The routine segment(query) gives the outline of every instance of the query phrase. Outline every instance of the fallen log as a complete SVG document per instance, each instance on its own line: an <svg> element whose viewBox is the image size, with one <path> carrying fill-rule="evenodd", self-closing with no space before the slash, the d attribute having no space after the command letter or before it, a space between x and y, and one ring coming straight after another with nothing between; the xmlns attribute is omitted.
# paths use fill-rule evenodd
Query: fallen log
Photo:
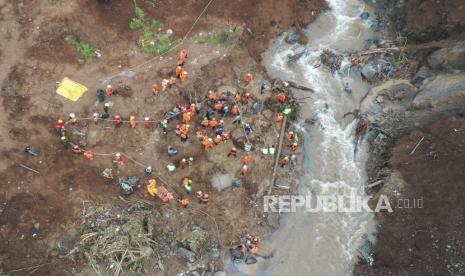
<svg viewBox="0 0 465 276"><path fill-rule="evenodd" d="M414 154L416 150L422 142L423 141L425 137L423 136L419 141L414 148L410 153L410 155L413 155Z"/></svg>
<svg viewBox="0 0 465 276"><path fill-rule="evenodd" d="M298 84L292 81L286 81L287 85L296 89L307 91L311 91L310 92L314 93L314 90L311 88L304 86Z"/></svg>
<svg viewBox="0 0 465 276"><path fill-rule="evenodd" d="M384 180L379 180L377 181L376 181L372 183L367 185L368 188L372 188L381 184L384 183Z"/></svg>
<svg viewBox="0 0 465 276"><path fill-rule="evenodd" d="M268 189L267 195L271 195L270 194L274 185L276 174L279 162L279 157L281 153L282 149L283 139L285 135L284 134L286 126L287 116L285 116L282 122L279 139L277 151L277 155L275 157L274 155L275 161L273 169L272 176L269 188Z"/></svg>

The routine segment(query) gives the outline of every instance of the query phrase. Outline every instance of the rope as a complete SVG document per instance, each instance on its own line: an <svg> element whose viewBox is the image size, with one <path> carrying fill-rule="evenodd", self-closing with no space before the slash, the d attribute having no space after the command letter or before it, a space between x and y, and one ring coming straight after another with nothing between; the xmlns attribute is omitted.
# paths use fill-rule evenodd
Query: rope
<svg viewBox="0 0 465 276"><path fill-rule="evenodd" d="M202 17L214 0L210 0L201 13L194 22L191 27L180 42L174 46L164 53L156 56L146 61L132 67L129 67L128 69L120 71L119 72L112 75L103 77L98 80L102 82L106 83L110 80L120 75L124 72L129 71L134 71L134 70L143 66L150 63L156 59L166 55L179 47L184 43L187 38L187 37L192 31L200 19Z"/></svg>

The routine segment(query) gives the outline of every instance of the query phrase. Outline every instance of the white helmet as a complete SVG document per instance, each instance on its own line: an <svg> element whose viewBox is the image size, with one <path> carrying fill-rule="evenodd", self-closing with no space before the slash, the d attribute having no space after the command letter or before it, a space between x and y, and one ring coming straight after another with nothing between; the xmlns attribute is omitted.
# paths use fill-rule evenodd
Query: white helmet
<svg viewBox="0 0 465 276"><path fill-rule="evenodd" d="M107 86L107 88L111 88L112 87L109 83Z"/></svg>
<svg viewBox="0 0 465 276"><path fill-rule="evenodd" d="M71 113L70 112L69 117L74 118L75 118L75 113Z"/></svg>
<svg viewBox="0 0 465 276"><path fill-rule="evenodd" d="M121 155L121 153L116 153L115 156L120 157Z"/></svg>
<svg viewBox="0 0 465 276"><path fill-rule="evenodd" d="M94 113L93 116L96 117L100 115L98 113Z"/></svg>
<svg viewBox="0 0 465 276"><path fill-rule="evenodd" d="M143 118L147 121L151 118L148 117Z"/></svg>

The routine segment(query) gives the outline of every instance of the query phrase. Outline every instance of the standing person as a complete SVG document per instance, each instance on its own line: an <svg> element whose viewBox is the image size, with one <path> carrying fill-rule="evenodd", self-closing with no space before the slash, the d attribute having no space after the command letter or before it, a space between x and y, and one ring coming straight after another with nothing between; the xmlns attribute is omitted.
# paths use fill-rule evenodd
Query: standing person
<svg viewBox="0 0 465 276"><path fill-rule="evenodd" d="M103 89L98 89L97 92L97 96L98 102L102 103L103 102L105 101L105 93Z"/></svg>
<svg viewBox="0 0 465 276"><path fill-rule="evenodd" d="M27 154L35 156L37 156L37 155L34 150L32 146L33 145L30 145L26 146L24 150Z"/></svg>
<svg viewBox="0 0 465 276"><path fill-rule="evenodd" d="M248 153L246 153L243 159L243 163L246 164L250 161L251 157L252 156Z"/></svg>
<svg viewBox="0 0 465 276"><path fill-rule="evenodd" d="M143 124L145 128L150 128L152 126L152 122L151 122L149 117L145 117L144 120Z"/></svg>
<svg viewBox="0 0 465 276"><path fill-rule="evenodd" d="M135 116L130 116L130 124L131 128L136 128L137 123L136 120Z"/></svg>
<svg viewBox="0 0 465 276"><path fill-rule="evenodd" d="M109 103L105 103L104 106L104 111L105 113L109 113L109 105L110 107Z"/></svg>
<svg viewBox="0 0 465 276"><path fill-rule="evenodd" d="M121 127L122 123L123 125L122 119L120 115L115 115L114 118L115 123L117 128Z"/></svg>
<svg viewBox="0 0 465 276"><path fill-rule="evenodd" d="M145 171L146 175L150 177L151 175L152 177L153 171L153 170L151 166L147 166L145 169Z"/></svg>
<svg viewBox="0 0 465 276"><path fill-rule="evenodd" d="M242 121L242 114L240 113L237 115L236 115L232 123L234 124L238 123L236 124L240 125Z"/></svg>
<svg viewBox="0 0 465 276"><path fill-rule="evenodd" d="M61 144L65 146L65 147L67 150L70 144L69 140L63 135L60 140L61 140Z"/></svg>
<svg viewBox="0 0 465 276"><path fill-rule="evenodd" d="M105 93L107 97L108 97L112 96L114 91L113 90L112 86L109 84L106 86Z"/></svg>
<svg viewBox="0 0 465 276"><path fill-rule="evenodd" d="M99 121L100 117L100 114L96 113L93 114L94 123L97 125Z"/></svg>
<svg viewBox="0 0 465 276"><path fill-rule="evenodd" d="M114 159L113 158L113 163L115 163L119 165L124 165L124 159L122 155L120 154L122 153L116 153Z"/></svg>
<svg viewBox="0 0 465 276"><path fill-rule="evenodd" d="M248 72L250 73L247 73L246 77L246 81L250 82L253 81L254 78L252 73Z"/></svg>
<svg viewBox="0 0 465 276"><path fill-rule="evenodd" d="M232 157L237 157L237 150L234 146L233 148L231 148L227 156L227 157L234 156Z"/></svg>
<svg viewBox="0 0 465 276"><path fill-rule="evenodd" d="M181 66L178 66L175 71L176 77L179 79L181 79L181 74L183 74L183 70Z"/></svg>
<svg viewBox="0 0 465 276"><path fill-rule="evenodd" d="M187 58L187 50L184 49L180 51L178 59L178 66L183 66L185 62L185 61Z"/></svg>
<svg viewBox="0 0 465 276"><path fill-rule="evenodd" d="M179 162L179 166L177 166L181 169L185 169L186 168L188 164L186 159L184 158L182 158Z"/></svg>
<svg viewBox="0 0 465 276"><path fill-rule="evenodd" d="M155 96L159 94L160 90L159 86L155 83L155 84L152 85L152 94Z"/></svg>
<svg viewBox="0 0 465 276"><path fill-rule="evenodd" d="M70 113L69 116L68 122L72 124L75 124L77 120L76 117L75 113Z"/></svg>
<svg viewBox="0 0 465 276"><path fill-rule="evenodd" d="M241 173L242 175L246 175L248 172L248 168L246 164L244 164L241 169Z"/></svg>
<svg viewBox="0 0 465 276"><path fill-rule="evenodd" d="M160 127L165 135L168 133L168 120L165 119L159 122L159 129Z"/></svg>
<svg viewBox="0 0 465 276"><path fill-rule="evenodd" d="M63 120L59 119L55 125L55 130L58 135L62 135L63 134L64 126L65 124Z"/></svg>

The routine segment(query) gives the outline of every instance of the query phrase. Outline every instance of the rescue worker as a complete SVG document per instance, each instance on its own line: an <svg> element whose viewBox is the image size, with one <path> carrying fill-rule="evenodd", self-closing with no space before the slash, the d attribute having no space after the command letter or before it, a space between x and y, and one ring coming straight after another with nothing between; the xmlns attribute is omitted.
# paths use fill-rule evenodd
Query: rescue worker
<svg viewBox="0 0 465 276"><path fill-rule="evenodd" d="M277 98L280 103L284 103L286 100L286 96L283 92L279 92L281 93L278 93L276 97L277 97Z"/></svg>
<svg viewBox="0 0 465 276"><path fill-rule="evenodd" d="M144 121L143 124L145 128L150 128L152 126L152 122L151 122L149 117L144 117Z"/></svg>
<svg viewBox="0 0 465 276"><path fill-rule="evenodd" d="M206 193L204 194L200 197L200 202L206 204L208 203L209 199L209 195Z"/></svg>
<svg viewBox="0 0 465 276"><path fill-rule="evenodd" d="M292 131L288 131L287 136L288 141L292 141L294 138L294 132Z"/></svg>
<svg viewBox="0 0 465 276"><path fill-rule="evenodd" d="M104 112L107 113L109 112L109 105L110 107L109 103L105 103L104 106Z"/></svg>
<svg viewBox="0 0 465 276"><path fill-rule="evenodd" d="M249 83L250 82L254 79L253 74L249 72L248 74L247 72L246 79Z"/></svg>
<svg viewBox="0 0 465 276"><path fill-rule="evenodd" d="M204 148L206 151L213 147L213 140L210 138L206 139L201 143L204 145Z"/></svg>
<svg viewBox="0 0 465 276"><path fill-rule="evenodd" d="M105 93L103 89L98 89L97 92L97 96L98 102L102 103L103 101L104 103L105 97Z"/></svg>
<svg viewBox="0 0 465 276"><path fill-rule="evenodd" d="M279 113L276 113L275 117L275 121L277 122L281 122L284 118L284 114L281 112L277 112Z"/></svg>
<svg viewBox="0 0 465 276"><path fill-rule="evenodd" d="M183 123L185 124L189 124L189 123L191 119L191 113L189 112L185 112L184 114L183 112L182 119Z"/></svg>
<svg viewBox="0 0 465 276"><path fill-rule="evenodd" d="M295 142L290 145L290 149L294 152L297 150L298 144L299 143Z"/></svg>
<svg viewBox="0 0 465 276"><path fill-rule="evenodd" d="M165 91L167 88L169 84L169 80L167 79L163 79L161 84L162 88L162 91Z"/></svg>
<svg viewBox="0 0 465 276"><path fill-rule="evenodd" d="M178 66L175 71L176 77L179 79L181 79L181 74L182 76L184 71L181 66Z"/></svg>
<svg viewBox="0 0 465 276"><path fill-rule="evenodd" d="M196 105L195 103L191 103L189 111L193 117L196 113L197 111Z"/></svg>
<svg viewBox="0 0 465 276"><path fill-rule="evenodd" d="M169 174L171 175L175 172L176 168L176 167L172 162L168 164L167 167Z"/></svg>
<svg viewBox="0 0 465 276"><path fill-rule="evenodd" d="M159 122L159 128L161 128L164 134L167 134L168 132L168 120L165 119Z"/></svg>
<svg viewBox="0 0 465 276"><path fill-rule="evenodd" d="M69 116L68 122L72 124L75 124L77 120L76 117L75 113L70 113Z"/></svg>
<svg viewBox="0 0 465 276"><path fill-rule="evenodd" d="M102 176L109 179L113 179L114 177L113 172L112 174L112 169L110 168L105 168L102 173Z"/></svg>
<svg viewBox="0 0 465 276"><path fill-rule="evenodd" d="M92 160L94 159L94 156L92 151L88 150L83 153L83 154L87 159Z"/></svg>
<svg viewBox="0 0 465 276"><path fill-rule="evenodd" d="M249 152L250 152L252 148L252 144L251 144L247 142L245 143L244 144L244 151Z"/></svg>
<svg viewBox="0 0 465 276"><path fill-rule="evenodd" d="M153 171L153 170L151 166L147 166L145 169L145 171L146 175L150 177L151 175L152 177Z"/></svg>
<svg viewBox="0 0 465 276"><path fill-rule="evenodd" d="M223 103L220 101L219 101L215 103L214 107L217 113L219 114L221 111L223 107Z"/></svg>
<svg viewBox="0 0 465 276"><path fill-rule="evenodd" d="M105 95L108 97L112 96L113 92L114 92L112 87L109 83L106 87L105 91Z"/></svg>
<svg viewBox="0 0 465 276"><path fill-rule="evenodd" d="M182 182L184 190L186 191L186 193L190 194L192 190L192 179L188 178L190 177L185 177Z"/></svg>
<svg viewBox="0 0 465 276"><path fill-rule="evenodd" d="M59 119L55 125L55 130L57 134L62 135L63 133L64 128L65 124L63 121L64 120Z"/></svg>
<svg viewBox="0 0 465 276"><path fill-rule="evenodd" d="M234 101L237 103L241 101L241 97L239 93L236 92L234 96Z"/></svg>
<svg viewBox="0 0 465 276"><path fill-rule="evenodd" d="M113 158L113 163L115 163L119 165L124 165L124 159L122 155L120 154L122 153L116 153L114 159Z"/></svg>
<svg viewBox="0 0 465 276"><path fill-rule="evenodd" d="M190 167L193 165L194 158L193 157L189 157L187 160L189 168Z"/></svg>
<svg viewBox="0 0 465 276"><path fill-rule="evenodd" d="M158 93L160 92L160 88L159 87L156 83L152 85L152 93L154 96L158 95Z"/></svg>
<svg viewBox="0 0 465 276"><path fill-rule="evenodd" d="M287 165L289 164L289 158L288 156L284 156L284 157L281 161L281 168L283 168Z"/></svg>
<svg viewBox="0 0 465 276"><path fill-rule="evenodd" d="M252 128L249 123L246 123L244 126L244 128L246 135L249 135L252 130Z"/></svg>
<svg viewBox="0 0 465 276"><path fill-rule="evenodd" d="M121 127L122 123L123 124L121 116L117 115L115 115L114 118L115 124L117 128Z"/></svg>
<svg viewBox="0 0 465 276"><path fill-rule="evenodd" d="M180 169L184 169L186 168L188 164L187 165L187 160L184 158L182 158L179 162L178 166Z"/></svg>
<svg viewBox="0 0 465 276"><path fill-rule="evenodd" d="M243 163L246 164L250 161L251 157L252 156L248 153L246 153L243 159Z"/></svg>
<svg viewBox="0 0 465 276"><path fill-rule="evenodd" d="M245 93L244 97L243 98L242 103L246 105L249 103L250 97L250 93Z"/></svg>
<svg viewBox="0 0 465 276"><path fill-rule="evenodd" d="M64 145L66 149L69 147L70 143L65 136L61 136L61 139L60 140L62 145Z"/></svg>
<svg viewBox="0 0 465 276"><path fill-rule="evenodd" d="M246 164L244 164L241 169L241 173L242 175L246 175L248 172L248 168Z"/></svg>
<svg viewBox="0 0 465 276"><path fill-rule="evenodd" d="M217 145L222 141L222 137L219 135L217 135L213 140L213 142Z"/></svg>
<svg viewBox="0 0 465 276"><path fill-rule="evenodd" d="M74 144L73 144L71 148L72 152L76 154L78 154L82 152L82 150L78 145Z"/></svg>
<svg viewBox="0 0 465 276"><path fill-rule="evenodd" d="M93 114L94 123L97 125L100 119L100 114L96 113Z"/></svg>
<svg viewBox="0 0 465 276"><path fill-rule="evenodd" d="M33 145L30 145L26 146L24 150L27 154L35 156L37 156L37 155L34 150L32 146Z"/></svg>
<svg viewBox="0 0 465 276"><path fill-rule="evenodd" d="M209 126L209 120L206 118L204 118L201 122L202 127L206 128L207 127Z"/></svg>
<svg viewBox="0 0 465 276"><path fill-rule="evenodd" d="M231 110L230 112L232 116L237 116L239 112L237 105L234 105Z"/></svg>
<svg viewBox="0 0 465 276"><path fill-rule="evenodd" d="M215 129L217 127L218 123L218 122L215 118L211 118L213 119L209 121L209 126L213 129Z"/></svg>
<svg viewBox="0 0 465 276"><path fill-rule="evenodd" d="M242 121L242 114L240 113L237 115L236 115L232 123L235 124L236 124L236 123L240 125Z"/></svg>
<svg viewBox="0 0 465 276"><path fill-rule="evenodd" d="M169 157L171 157L177 154L178 152L173 146L169 145L167 148L167 150Z"/></svg>
<svg viewBox="0 0 465 276"><path fill-rule="evenodd" d="M180 200L180 204L184 207L186 208L189 204L189 202L188 198L184 198Z"/></svg>
<svg viewBox="0 0 465 276"><path fill-rule="evenodd" d="M237 157L237 150L234 146L233 148L231 148L227 156L227 157L234 156L232 157Z"/></svg>
<svg viewBox="0 0 465 276"><path fill-rule="evenodd" d="M130 124L131 128L136 128L137 123L136 120L135 116L130 116Z"/></svg>
<svg viewBox="0 0 465 276"><path fill-rule="evenodd" d="M215 130L215 135L219 135L221 136L223 134L224 130L224 128L222 124L221 124L217 126ZM222 121L221 119L220 124Z"/></svg>
<svg viewBox="0 0 465 276"><path fill-rule="evenodd" d="M187 50L184 49L180 51L178 59L178 66L183 66L185 62L185 61L187 58Z"/></svg>

